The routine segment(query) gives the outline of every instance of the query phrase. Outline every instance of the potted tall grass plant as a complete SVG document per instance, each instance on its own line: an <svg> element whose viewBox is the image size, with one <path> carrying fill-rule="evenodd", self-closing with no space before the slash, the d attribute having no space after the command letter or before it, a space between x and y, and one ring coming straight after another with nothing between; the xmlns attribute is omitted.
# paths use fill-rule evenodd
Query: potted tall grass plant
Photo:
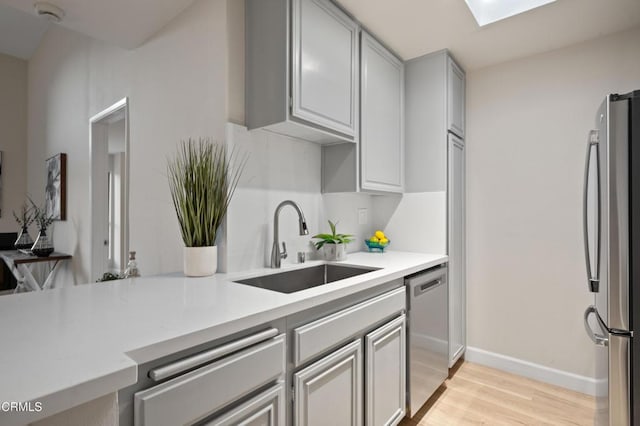
<svg viewBox="0 0 640 426"><path fill-rule="evenodd" d="M213 275L217 270L217 252L216 239L218 230L225 216L247 158L240 159L233 153L229 157L225 146L213 143L209 138L182 141L174 158L168 162L169 187L179 223L182 237L185 244L183 262L185 276L197 277Z"/></svg>

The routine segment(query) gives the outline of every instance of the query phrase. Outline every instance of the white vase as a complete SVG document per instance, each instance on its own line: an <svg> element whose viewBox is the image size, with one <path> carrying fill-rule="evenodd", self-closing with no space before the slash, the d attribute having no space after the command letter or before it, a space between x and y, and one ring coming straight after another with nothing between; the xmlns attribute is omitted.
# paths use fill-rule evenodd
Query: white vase
<svg viewBox="0 0 640 426"><path fill-rule="evenodd" d="M184 274L189 277L197 277L210 276L216 273L217 269L217 246L208 246L206 247L184 247L183 256L183 262Z"/></svg>
<svg viewBox="0 0 640 426"><path fill-rule="evenodd" d="M346 244L332 244L328 243L323 246L324 248L324 252L325 260L332 261L337 261L346 260L347 255L346 250Z"/></svg>

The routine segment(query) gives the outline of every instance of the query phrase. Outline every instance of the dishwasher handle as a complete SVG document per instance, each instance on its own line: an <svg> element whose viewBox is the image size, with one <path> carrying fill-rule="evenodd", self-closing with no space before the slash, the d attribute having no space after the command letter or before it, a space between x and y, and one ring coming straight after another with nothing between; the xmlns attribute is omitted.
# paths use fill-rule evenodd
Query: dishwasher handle
<svg viewBox="0 0 640 426"><path fill-rule="evenodd" d="M420 285L415 285L413 288L413 297L416 298L421 296L427 293L431 290L438 287L446 282L444 274L443 276Z"/></svg>
<svg viewBox="0 0 640 426"><path fill-rule="evenodd" d="M447 271L445 265L437 269L422 273L417 274L410 277L406 278L405 283L409 289L408 294L413 298L417 298L427 293L431 290L447 283Z"/></svg>
<svg viewBox="0 0 640 426"><path fill-rule="evenodd" d="M443 281L442 279L437 279L421 285L420 286L416 288L420 290L418 291L421 293L427 292L426 291L433 287L440 285Z"/></svg>

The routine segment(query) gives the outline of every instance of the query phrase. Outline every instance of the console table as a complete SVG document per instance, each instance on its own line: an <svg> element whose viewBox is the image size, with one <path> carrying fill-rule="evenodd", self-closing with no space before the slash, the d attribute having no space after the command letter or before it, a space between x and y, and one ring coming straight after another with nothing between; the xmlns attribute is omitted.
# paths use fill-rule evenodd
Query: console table
<svg viewBox="0 0 640 426"><path fill-rule="evenodd" d="M39 257L16 250L7 250L5 251L0 251L0 257L7 265L17 280L17 285L14 293L24 290L29 291L39 291L51 288L53 284L53 280L60 262L73 258L71 255L57 252L53 252L49 257ZM33 275L32 270L32 266L38 263L44 263L42 262L53 263L53 264L43 284L39 284Z"/></svg>

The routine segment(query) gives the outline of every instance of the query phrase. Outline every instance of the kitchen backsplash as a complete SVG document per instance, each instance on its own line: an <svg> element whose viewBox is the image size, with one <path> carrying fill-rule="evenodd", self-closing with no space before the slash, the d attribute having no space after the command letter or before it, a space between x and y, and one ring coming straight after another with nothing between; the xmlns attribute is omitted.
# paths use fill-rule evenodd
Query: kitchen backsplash
<svg viewBox="0 0 640 426"><path fill-rule="evenodd" d="M385 230L392 242L390 249L432 253L445 253L446 199L444 192L395 195L372 195L364 193L321 193L321 146L316 144L262 130L249 131L243 126L227 123L227 142L230 147L250 156L227 214L226 223L219 242L220 249L219 270L229 272L260 268L268 265L273 239L273 216L278 203L288 199L297 202L305 214L309 230L309 236L299 236L297 216L293 208L285 207L280 214L280 241L286 242L289 255L284 264L297 262L297 252L304 251L308 259L321 258L311 243L311 235L329 231L327 220L338 221L338 232L354 234L354 241L347 246L350 253L365 250L364 241L377 229ZM415 240L416 225L429 231L421 235L434 235L429 240Z"/></svg>

